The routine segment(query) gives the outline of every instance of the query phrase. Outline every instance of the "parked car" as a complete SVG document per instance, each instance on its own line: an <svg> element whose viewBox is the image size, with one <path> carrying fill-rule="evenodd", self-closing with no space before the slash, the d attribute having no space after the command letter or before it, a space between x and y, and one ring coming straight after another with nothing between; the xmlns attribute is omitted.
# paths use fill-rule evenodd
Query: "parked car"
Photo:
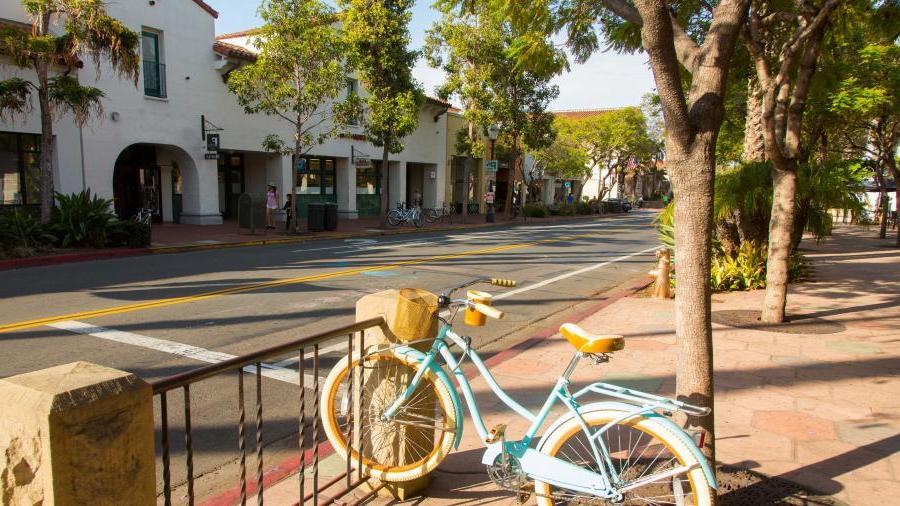
<svg viewBox="0 0 900 506"><path fill-rule="evenodd" d="M632 207L631 203L624 199L618 198L608 198L603 200L606 210L609 212L626 212L631 211Z"/></svg>

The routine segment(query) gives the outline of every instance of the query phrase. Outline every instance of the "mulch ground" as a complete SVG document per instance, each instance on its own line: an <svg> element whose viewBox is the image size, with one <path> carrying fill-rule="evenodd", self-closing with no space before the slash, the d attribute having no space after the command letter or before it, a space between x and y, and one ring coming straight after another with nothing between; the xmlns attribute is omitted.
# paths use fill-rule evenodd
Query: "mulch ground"
<svg viewBox="0 0 900 506"><path fill-rule="evenodd" d="M798 485L790 481L776 477L770 477L763 474L730 466L720 466L717 470L717 478L719 486L718 506L741 506L784 505L801 506L848 506L844 502L827 495L821 495Z"/></svg>

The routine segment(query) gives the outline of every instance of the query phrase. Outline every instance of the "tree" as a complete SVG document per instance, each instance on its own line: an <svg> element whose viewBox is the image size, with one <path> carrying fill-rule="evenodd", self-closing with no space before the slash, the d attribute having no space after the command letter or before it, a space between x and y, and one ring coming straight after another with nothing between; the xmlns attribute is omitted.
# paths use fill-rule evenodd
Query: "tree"
<svg viewBox="0 0 900 506"><path fill-rule="evenodd" d="M259 13L264 23L254 41L258 53L255 61L230 73L227 86L247 113L261 113L278 117L293 127L293 142L286 141L276 134L268 134L263 141L263 147L268 151L293 156L291 193L293 205L297 205L296 189L298 173L297 166L301 157L333 135L359 114L358 98L350 95L343 101L334 101L346 86L347 68L343 60L346 45L336 23L336 17L332 8L319 0L265 0L259 8ZM298 220L294 219L291 224L296 232Z"/></svg>
<svg viewBox="0 0 900 506"><path fill-rule="evenodd" d="M343 21L349 45L348 56L369 95L365 99L368 111L365 125L367 135L374 144L383 148L382 161L381 225L386 227L389 198L389 154L403 151L402 140L416 129L422 93L418 84L412 77L412 68L418 56L417 52L408 49L410 41L408 26L411 16L412 0L340 0Z"/></svg>
<svg viewBox="0 0 900 506"><path fill-rule="evenodd" d="M884 175L888 172L896 183L900 182L900 176L896 156L900 140L900 46L884 40L884 36L870 30L867 34L870 42L859 48L847 63L839 84L830 97L829 106L851 130L845 132L845 139L851 147L871 160L881 190L881 238L886 236L887 211ZM896 209L900 215L900 187L895 198ZM895 244L900 247L900 229L899 227Z"/></svg>
<svg viewBox="0 0 900 506"><path fill-rule="evenodd" d="M526 64L513 57L514 44L524 35L511 23L486 6L474 5L462 10L452 1L436 3L443 12L442 19L429 30L426 40L425 54L430 65L444 70L448 77L437 93L443 98L458 97L464 105L463 115L469 123L470 140L476 131L495 124L511 146L515 158L510 177L510 189L506 196L506 208L509 213L513 190L519 180L524 181L522 145L531 150L539 150L550 145L554 138L553 115L546 111L550 102L558 96L558 88L549 82L564 63L562 53L558 50L546 52L539 64Z"/></svg>
<svg viewBox="0 0 900 506"><path fill-rule="evenodd" d="M30 31L13 27L0 27L0 52L10 57L14 66L33 70L36 75L36 83L16 76L0 82L0 115L30 113L32 93L37 93L41 120L41 147L39 163L41 174L41 222L49 222L54 202L53 160L54 120L64 113L71 113L77 125L84 125L91 116L101 114L103 93L99 88L80 85L75 69L82 65L79 54L92 56L99 79L101 60L106 59L120 78L133 80L136 87L139 73L139 35L125 27L121 22L107 15L102 0L23 0L23 4L32 21Z"/></svg>
<svg viewBox="0 0 900 506"><path fill-rule="evenodd" d="M576 199L580 199L583 186L592 174L592 164L588 150L576 135L577 120L573 120L562 116L557 116L554 121L556 132L555 140L547 146L532 153L536 163L541 165L546 172L559 178L572 179L578 179L582 182L577 188Z"/></svg>
<svg viewBox="0 0 900 506"><path fill-rule="evenodd" d="M713 407L712 340L709 277L710 267L713 190L716 140L722 122L728 70L749 0L721 0L711 12L698 11L695 3L676 4L674 13L664 0L635 0L634 5L624 0L518 2L514 0L483 0L514 20L528 36L518 42L516 54L524 60L540 59L552 44L548 37L562 30L571 49L581 62L601 46L596 27L600 25L614 49L636 50L640 47L648 53L665 121L666 164L676 192L675 218L677 223L675 240L683 254L679 255L676 291L676 334L680 349L678 357L677 389L679 396L696 404ZM700 419L690 418L687 423L705 432L704 454L714 459L713 419L711 415ZM690 74L690 85L686 90L683 84L683 70ZM458 0L469 5L474 0Z"/></svg>
<svg viewBox="0 0 900 506"><path fill-rule="evenodd" d="M784 320L787 292L789 258L792 250L798 166L803 162L802 125L807 99L822 47L828 20L840 0L826 0L818 4L813 0L804 0L797 4L771 4L766 0L752 0L745 27L746 43L753 60L761 94L762 111L761 126L767 160L771 161L773 174L773 195L769 234L766 292L761 318L764 322L779 323Z"/></svg>

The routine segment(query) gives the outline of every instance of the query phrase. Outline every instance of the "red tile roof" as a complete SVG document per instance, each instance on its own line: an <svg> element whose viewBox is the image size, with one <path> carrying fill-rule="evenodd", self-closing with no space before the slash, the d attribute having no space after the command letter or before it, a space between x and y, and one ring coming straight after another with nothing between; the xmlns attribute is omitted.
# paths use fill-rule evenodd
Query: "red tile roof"
<svg viewBox="0 0 900 506"><path fill-rule="evenodd" d="M192 1L208 13L214 18L218 18L218 12L209 5L202 0L194 0Z"/></svg>
<svg viewBox="0 0 900 506"><path fill-rule="evenodd" d="M235 32L222 34L215 36L216 40L221 40L234 38L245 37L255 35L261 32L263 30L258 27Z"/></svg>
<svg viewBox="0 0 900 506"><path fill-rule="evenodd" d="M214 52L224 56L240 59L252 62L256 60L256 54L249 50L243 47L225 42L221 41L216 41L213 45Z"/></svg>

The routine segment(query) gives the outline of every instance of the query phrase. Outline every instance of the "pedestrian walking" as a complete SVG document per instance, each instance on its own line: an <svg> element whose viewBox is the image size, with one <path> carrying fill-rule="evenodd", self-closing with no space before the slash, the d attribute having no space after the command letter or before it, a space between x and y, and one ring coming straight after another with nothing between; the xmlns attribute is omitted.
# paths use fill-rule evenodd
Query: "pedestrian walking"
<svg viewBox="0 0 900 506"><path fill-rule="evenodd" d="M266 197L266 223L267 221L266 229L274 229L274 216L275 212L278 208L278 194L277 187L274 182L269 182Z"/></svg>
<svg viewBox="0 0 900 506"><path fill-rule="evenodd" d="M286 219L285 230L288 231L291 229L291 225L293 217L294 209L293 202L291 194L286 194L286 201L283 209L286 213Z"/></svg>

